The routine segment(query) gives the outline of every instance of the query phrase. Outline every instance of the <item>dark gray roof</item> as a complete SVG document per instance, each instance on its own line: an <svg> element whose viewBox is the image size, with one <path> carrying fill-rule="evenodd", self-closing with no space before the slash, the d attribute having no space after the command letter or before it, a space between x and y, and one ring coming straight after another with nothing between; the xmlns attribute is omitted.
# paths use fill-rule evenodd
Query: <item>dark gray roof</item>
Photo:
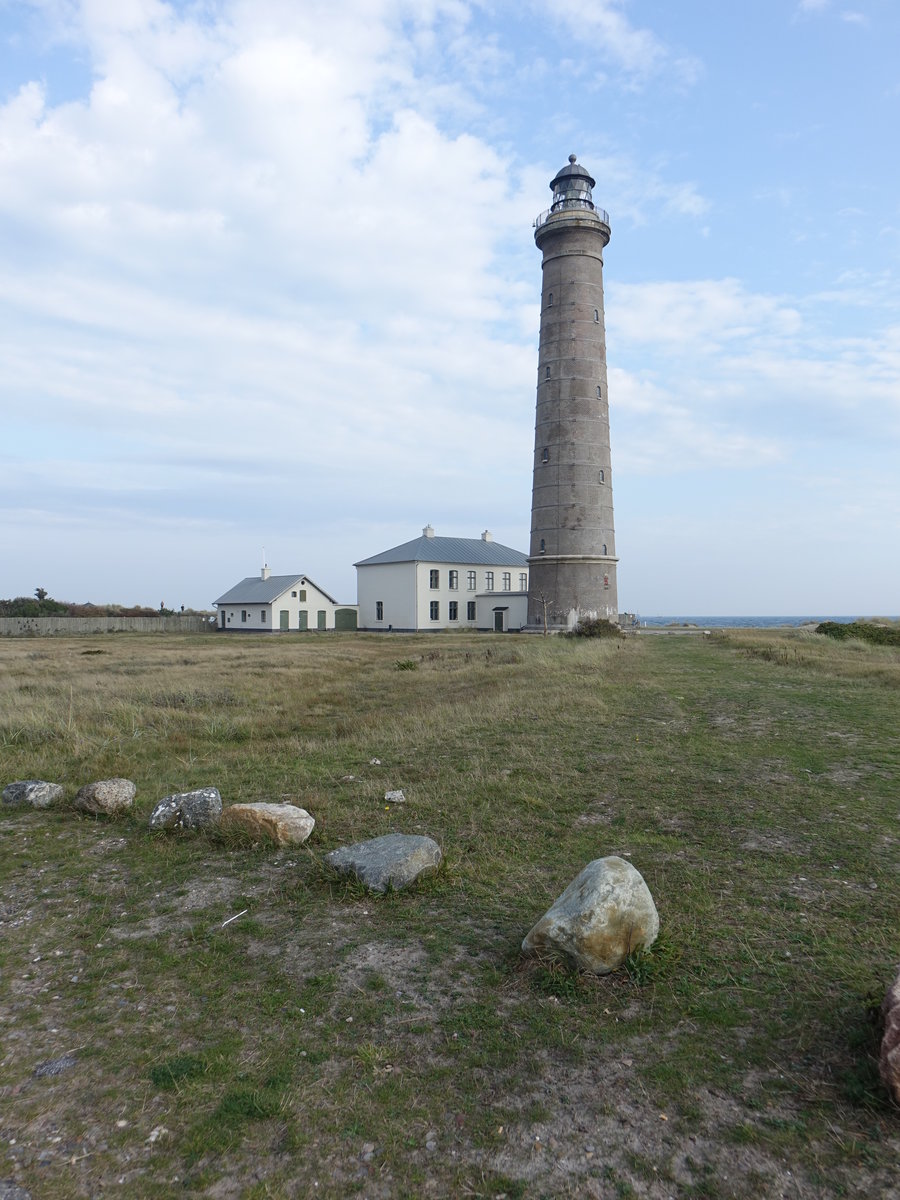
<svg viewBox="0 0 900 1200"><path fill-rule="evenodd" d="M271 575L265 580L258 576L247 577L213 602L215 606L226 604L239 604L243 603L262 604L271 603L286 591L300 584L306 584L314 587L332 603L339 603L305 575L277 576Z"/></svg>
<svg viewBox="0 0 900 1200"><path fill-rule="evenodd" d="M453 563L492 566L527 566L528 560L526 554L495 542L478 538L428 537L423 534L411 541L355 563L355 567L408 562L430 562Z"/></svg>

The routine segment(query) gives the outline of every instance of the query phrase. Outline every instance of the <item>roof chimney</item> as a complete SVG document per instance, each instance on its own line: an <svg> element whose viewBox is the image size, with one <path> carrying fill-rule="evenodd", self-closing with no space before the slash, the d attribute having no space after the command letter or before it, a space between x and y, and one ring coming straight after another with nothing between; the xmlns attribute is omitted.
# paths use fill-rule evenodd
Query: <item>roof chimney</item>
<svg viewBox="0 0 900 1200"><path fill-rule="evenodd" d="M434 538L435 534L434 528L429 524L423 528L423 535L427 538Z"/></svg>
<svg viewBox="0 0 900 1200"><path fill-rule="evenodd" d="M269 579L271 574L270 570L266 564L264 564L261 570L261 578L264 582Z"/></svg>
<svg viewBox="0 0 900 1200"><path fill-rule="evenodd" d="M493 536L489 530L484 530L481 536L483 541L490 542L494 541Z"/></svg>

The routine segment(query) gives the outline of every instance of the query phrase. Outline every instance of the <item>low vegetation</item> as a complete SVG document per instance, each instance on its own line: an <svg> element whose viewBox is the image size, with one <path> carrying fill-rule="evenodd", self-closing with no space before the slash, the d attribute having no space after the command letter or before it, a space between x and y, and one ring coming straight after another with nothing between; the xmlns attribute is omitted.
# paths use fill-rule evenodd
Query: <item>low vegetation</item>
<svg viewBox="0 0 900 1200"><path fill-rule="evenodd" d="M886 622L871 622L855 621L851 623L841 623L829 621L818 624L815 632L842 641L855 639L874 645L883 645L900 646L900 625Z"/></svg>
<svg viewBox="0 0 900 1200"><path fill-rule="evenodd" d="M0 1174L43 1200L83 1197L532 1197L883 1198L896 1194L900 1117L877 1081L875 1009L900 957L896 894L900 853L900 649L802 632L734 631L720 634L588 639L469 636L108 637L0 642L0 758L4 779L45 778L68 788L119 774L138 784L134 814L106 822L60 810L0 809ZM627 856L645 876L661 914L660 940L606 979L574 974L565 964L521 959L523 934L587 862L606 853ZM150 836L146 817L162 795L212 784L230 801L292 799L316 816L316 830L301 851L242 845L213 835ZM442 869L411 891L374 897L326 872L321 859L335 846L392 831L431 834L445 851ZM384 791L399 788L407 803L385 805Z"/></svg>

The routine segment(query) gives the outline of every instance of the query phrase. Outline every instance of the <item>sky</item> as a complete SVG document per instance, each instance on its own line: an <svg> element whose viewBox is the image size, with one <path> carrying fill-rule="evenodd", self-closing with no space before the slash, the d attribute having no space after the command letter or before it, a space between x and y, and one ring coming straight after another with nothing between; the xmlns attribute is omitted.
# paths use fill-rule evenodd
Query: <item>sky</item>
<svg viewBox="0 0 900 1200"><path fill-rule="evenodd" d="M900 10L896 0L553 0L0 0L0 596L32 595L39 586L61 600L203 608L266 561L274 574L305 573L342 603L355 601L354 562L416 537L429 522L438 535L478 537L487 528L503 544L528 551L541 271L532 220L550 205L549 181L574 152L595 178L594 198L611 216L604 271L619 608L640 614L885 615L900 613Z"/></svg>

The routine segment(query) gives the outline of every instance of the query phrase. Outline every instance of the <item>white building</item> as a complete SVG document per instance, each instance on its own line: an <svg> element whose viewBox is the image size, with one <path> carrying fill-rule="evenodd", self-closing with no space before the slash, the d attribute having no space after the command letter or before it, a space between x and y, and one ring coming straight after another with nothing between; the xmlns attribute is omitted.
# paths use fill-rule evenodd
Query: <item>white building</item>
<svg viewBox="0 0 900 1200"><path fill-rule="evenodd" d="M316 631L357 629L357 606L340 604L305 575L272 576L267 566L263 568L260 575L246 578L213 603L218 611L218 628L225 631L256 632Z"/></svg>
<svg viewBox="0 0 900 1200"><path fill-rule="evenodd" d="M431 525L425 527L421 537L356 563L359 624L360 629L403 632L466 629L510 631L524 627L527 617L528 561L525 554L495 542L488 530L478 539L437 537Z"/></svg>

